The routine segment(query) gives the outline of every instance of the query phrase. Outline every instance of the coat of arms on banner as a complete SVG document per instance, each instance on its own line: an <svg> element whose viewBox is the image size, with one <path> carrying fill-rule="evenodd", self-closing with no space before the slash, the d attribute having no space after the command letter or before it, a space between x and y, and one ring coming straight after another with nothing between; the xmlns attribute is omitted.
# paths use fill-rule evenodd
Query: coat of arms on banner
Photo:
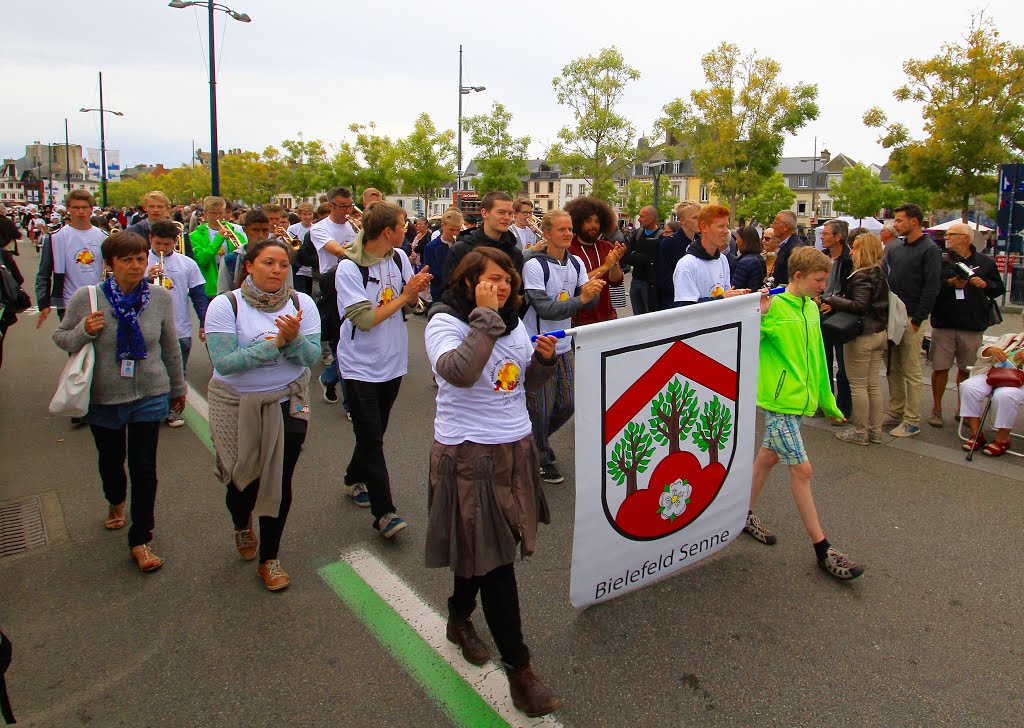
<svg viewBox="0 0 1024 728"><path fill-rule="evenodd" d="M635 541L656 540L677 532L694 522L718 498L736 453L735 432L740 393L740 327L738 323L693 332L683 337L653 342L603 353L602 368L617 385L614 391L605 390L602 405L602 426L604 462L602 496L604 511L611 526L621 535ZM649 361L649 367L636 367L637 358Z"/></svg>

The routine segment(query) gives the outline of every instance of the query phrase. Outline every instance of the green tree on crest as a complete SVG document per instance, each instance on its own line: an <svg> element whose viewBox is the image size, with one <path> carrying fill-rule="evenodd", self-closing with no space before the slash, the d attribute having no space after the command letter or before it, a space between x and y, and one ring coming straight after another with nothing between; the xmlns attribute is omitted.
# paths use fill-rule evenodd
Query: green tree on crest
<svg viewBox="0 0 1024 728"><path fill-rule="evenodd" d="M627 498L638 491L637 475L646 471L655 448L652 442L652 437L645 425L630 422L627 426L623 435L614 447L612 459L607 462L607 471L618 486L626 482L626 494Z"/></svg>

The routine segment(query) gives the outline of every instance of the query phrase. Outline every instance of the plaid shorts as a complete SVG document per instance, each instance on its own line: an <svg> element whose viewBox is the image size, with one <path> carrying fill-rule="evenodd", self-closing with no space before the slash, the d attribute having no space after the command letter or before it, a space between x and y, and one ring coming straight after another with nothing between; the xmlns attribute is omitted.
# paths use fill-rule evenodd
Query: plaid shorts
<svg viewBox="0 0 1024 728"><path fill-rule="evenodd" d="M809 460L801 435L801 415L780 413L764 409L766 427L761 446L775 452L783 463L790 465L795 465L803 463Z"/></svg>

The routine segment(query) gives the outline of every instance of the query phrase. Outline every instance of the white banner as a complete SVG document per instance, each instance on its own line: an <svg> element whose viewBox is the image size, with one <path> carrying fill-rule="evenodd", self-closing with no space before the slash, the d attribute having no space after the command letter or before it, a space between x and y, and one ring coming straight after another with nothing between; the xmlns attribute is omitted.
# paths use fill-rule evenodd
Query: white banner
<svg viewBox="0 0 1024 728"><path fill-rule="evenodd" d="M119 150L106 149L107 179L112 182L120 181L121 177L121 170Z"/></svg>
<svg viewBox="0 0 1024 728"><path fill-rule="evenodd" d="M101 150L98 148L87 148L87 175L89 179L99 180L101 177Z"/></svg>
<svg viewBox="0 0 1024 728"><path fill-rule="evenodd" d="M577 609L634 591L717 552L740 535L748 509L755 444L755 411L760 323L759 296L748 295L582 327L576 333L576 511L571 580L571 602Z"/></svg>

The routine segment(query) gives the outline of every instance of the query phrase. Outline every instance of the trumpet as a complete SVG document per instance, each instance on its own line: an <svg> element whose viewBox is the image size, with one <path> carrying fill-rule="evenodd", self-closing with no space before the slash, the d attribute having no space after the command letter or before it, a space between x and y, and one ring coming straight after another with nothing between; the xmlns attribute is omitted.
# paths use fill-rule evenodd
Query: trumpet
<svg viewBox="0 0 1024 728"><path fill-rule="evenodd" d="M164 255L161 251L159 254L159 260L160 272L157 277L156 282L160 287L164 287L164 275L163 271L164 265Z"/></svg>
<svg viewBox="0 0 1024 728"><path fill-rule="evenodd" d="M227 221L221 223L219 232L222 237L233 245L237 250L232 252L241 252L242 244L235 231L231 227Z"/></svg>
<svg viewBox="0 0 1024 728"><path fill-rule="evenodd" d="M539 238L543 238L543 234L540 228L540 219L535 215L531 215L527 220L527 227L533 231Z"/></svg>
<svg viewBox="0 0 1024 728"><path fill-rule="evenodd" d="M283 241L290 245L294 250L298 250L302 246L302 241L290 233L287 229L282 226L277 226L275 229L276 236Z"/></svg>
<svg viewBox="0 0 1024 728"><path fill-rule="evenodd" d="M353 205L352 213L351 211L346 217L356 233L361 232L362 218L363 211L357 206Z"/></svg>
<svg viewBox="0 0 1024 728"><path fill-rule="evenodd" d="M178 234L175 241L175 252L184 256L185 254L184 227L183 223L176 221L172 221L178 229ZM161 255L161 266L162 264L162 253Z"/></svg>

